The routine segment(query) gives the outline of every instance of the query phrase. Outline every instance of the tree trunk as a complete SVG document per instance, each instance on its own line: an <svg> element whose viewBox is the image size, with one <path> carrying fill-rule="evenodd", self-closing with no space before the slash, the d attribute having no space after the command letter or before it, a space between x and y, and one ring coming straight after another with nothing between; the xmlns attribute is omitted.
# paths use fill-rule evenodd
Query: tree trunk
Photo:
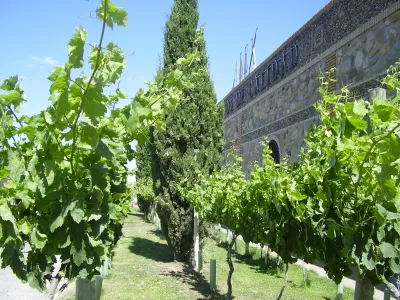
<svg viewBox="0 0 400 300"><path fill-rule="evenodd" d="M48 298L49 300L53 300L55 296L57 289L58 286L61 279L62 278L60 274L56 274L56 276L51 278L50 285L48 292Z"/></svg>
<svg viewBox="0 0 400 300"><path fill-rule="evenodd" d="M231 281L232 275L234 271L234 267L231 258L232 248L236 240L236 236L235 233L232 233L232 240L228 246L227 257L227 261L230 269L229 270L227 282L228 289L227 296L227 300L231 300L232 294L232 286Z"/></svg>
<svg viewBox="0 0 400 300"><path fill-rule="evenodd" d="M287 262L286 264L285 279L284 284L281 290L279 296L278 294L277 300L280 300L283 294L283 293L288 281L288 273L289 265Z"/></svg>
<svg viewBox="0 0 400 300"><path fill-rule="evenodd" d="M374 287L368 277L364 276L363 277L361 273L360 275L360 271L357 267L356 274L356 284L354 296L354 300L373 300L374 291Z"/></svg>

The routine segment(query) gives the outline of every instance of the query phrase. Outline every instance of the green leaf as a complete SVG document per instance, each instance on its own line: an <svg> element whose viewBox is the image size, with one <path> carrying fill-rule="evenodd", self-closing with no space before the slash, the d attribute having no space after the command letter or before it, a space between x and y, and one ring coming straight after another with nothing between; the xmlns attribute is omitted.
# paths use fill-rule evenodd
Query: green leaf
<svg viewBox="0 0 400 300"><path fill-rule="evenodd" d="M34 202L34 200L29 194L28 190L24 190L22 191L18 191L15 196L20 199L21 199L23 206L25 209L30 207Z"/></svg>
<svg viewBox="0 0 400 300"><path fill-rule="evenodd" d="M368 270L373 270L375 267L375 263L372 257L369 257L369 254L365 252L363 254L363 262L365 266Z"/></svg>
<svg viewBox="0 0 400 300"><path fill-rule="evenodd" d="M378 231L377 234L378 243L379 242L381 242L385 236L385 232L384 227L386 226L381 226Z"/></svg>
<svg viewBox="0 0 400 300"><path fill-rule="evenodd" d="M36 228L32 228L34 229L31 232L30 240L32 246L38 249L43 249L46 244L47 240L47 236L44 234L39 233Z"/></svg>
<svg viewBox="0 0 400 300"><path fill-rule="evenodd" d="M59 77L63 75L64 71L63 67L59 66L55 66L53 70L48 77L48 80L52 82L55 82Z"/></svg>
<svg viewBox="0 0 400 300"><path fill-rule="evenodd" d="M26 218L19 220L17 224L19 231L26 235L29 235L32 229L32 225L28 222Z"/></svg>
<svg viewBox="0 0 400 300"><path fill-rule="evenodd" d="M74 260L73 261L75 265L80 266L86 261L86 253L84 245L84 243L82 240L82 245L79 250L72 244L71 249L71 253L73 257Z"/></svg>
<svg viewBox="0 0 400 300"><path fill-rule="evenodd" d="M78 207L74 207L76 208L72 209L70 213L74 221L79 224L82 220L84 216L84 212L82 208Z"/></svg>
<svg viewBox="0 0 400 300"><path fill-rule="evenodd" d="M55 123L55 119L54 115L50 112L48 111L44 111L44 116L46 123L50 125L54 125Z"/></svg>
<svg viewBox="0 0 400 300"><path fill-rule="evenodd" d="M83 67L83 61L84 47L86 40L87 32L82 27L78 27L80 28L77 28L75 33L68 43L68 48L69 62L73 68L79 68Z"/></svg>
<svg viewBox="0 0 400 300"><path fill-rule="evenodd" d="M7 168L10 172L9 176L14 182L18 183L20 180L21 176L23 176L25 171L24 159L19 157L19 156L16 151L9 150L7 153L9 162Z"/></svg>
<svg viewBox="0 0 400 300"><path fill-rule="evenodd" d="M6 203L4 203L0 205L0 216L3 221L9 221L13 223L14 221L14 217L10 209Z"/></svg>
<svg viewBox="0 0 400 300"><path fill-rule="evenodd" d="M8 79L4 80L0 88L1 89L5 91L10 91L15 89L18 81L18 76L10 76Z"/></svg>
<svg viewBox="0 0 400 300"><path fill-rule="evenodd" d="M116 24L120 26L126 26L127 24L127 12L116 5L111 3L110 0L102 0L100 6L96 9L97 18L103 21L104 17L104 11L105 1L107 1L108 12L107 16L106 21L107 26L113 29L113 25Z"/></svg>
<svg viewBox="0 0 400 300"><path fill-rule="evenodd" d="M91 120L93 124L97 124L99 118L104 116L107 110L106 106L104 104L97 101L92 101L88 100L83 103L83 111L86 116Z"/></svg>
<svg viewBox="0 0 400 300"><path fill-rule="evenodd" d="M138 129L140 125L139 119L137 115L135 113L134 115L130 116L127 121L126 124L126 128L129 133L133 135L134 134L135 134Z"/></svg>
<svg viewBox="0 0 400 300"><path fill-rule="evenodd" d="M398 256L398 250L392 245L386 242L385 242L381 244L380 243L379 248L382 253L385 259L386 258L394 258Z"/></svg>
<svg viewBox="0 0 400 300"><path fill-rule="evenodd" d="M53 184L56 172L57 171L55 161L53 160L45 160L44 162L46 179L49 186Z"/></svg>
<svg viewBox="0 0 400 300"><path fill-rule="evenodd" d="M61 94L60 92L57 101L56 112L56 116L58 120L60 120L68 110L70 106L69 107L68 96L68 92L66 89L61 92Z"/></svg>
<svg viewBox="0 0 400 300"><path fill-rule="evenodd" d="M365 106L366 105L364 101L362 100L356 100L358 101L354 101L353 112L358 115L362 117L364 117L368 112L368 111Z"/></svg>
<svg viewBox="0 0 400 300"><path fill-rule="evenodd" d="M102 140L100 140L96 149L96 154L98 154L100 156L110 160L113 158L113 154L107 144Z"/></svg>
<svg viewBox="0 0 400 300"><path fill-rule="evenodd" d="M59 215L51 224L50 228L50 232L52 233L58 228L62 226L64 222L64 217L61 215Z"/></svg>
<svg viewBox="0 0 400 300"><path fill-rule="evenodd" d="M16 133L19 134L26 134L29 139L32 140L36 135L36 130L33 126L29 125L27 125L19 128Z"/></svg>
<svg viewBox="0 0 400 300"><path fill-rule="evenodd" d="M4 180L10 173L10 171L8 170L0 169L0 182Z"/></svg>
<svg viewBox="0 0 400 300"><path fill-rule="evenodd" d="M132 114L138 116L139 120L143 120L141 119L146 118L150 115L151 111L149 107L145 106L144 106L138 101L134 101L132 104Z"/></svg>
<svg viewBox="0 0 400 300"><path fill-rule="evenodd" d="M373 108L378 117L382 122L386 122L394 118L393 110L393 107L388 105L374 105Z"/></svg>
<svg viewBox="0 0 400 300"><path fill-rule="evenodd" d="M357 129L362 130L366 130L367 128L367 123L366 121L356 117L349 117L347 120Z"/></svg>
<svg viewBox="0 0 400 300"><path fill-rule="evenodd" d="M27 279L30 287L38 290L41 291L44 289L43 283L41 278L40 273L36 272L29 272L27 275Z"/></svg>
<svg viewBox="0 0 400 300"><path fill-rule="evenodd" d="M101 216L101 212L89 211L88 212L88 217L87 222L92 221L90 220L94 220L98 221L97 220L101 219L102 215Z"/></svg>
<svg viewBox="0 0 400 300"><path fill-rule="evenodd" d="M3 100L3 104L6 105L12 104L17 106L17 104L23 100L22 97L21 93L15 90L14 90L6 94L0 94L0 100Z"/></svg>
<svg viewBox="0 0 400 300"><path fill-rule="evenodd" d="M298 189L294 190L290 192L290 197L291 195L292 200L297 201L303 200L303 199L307 198L307 196L303 194L298 190L296 190Z"/></svg>
<svg viewBox="0 0 400 300"><path fill-rule="evenodd" d="M63 67L57 66L59 67L55 67L53 71L48 78L51 82L53 82L50 88L50 93L52 94L56 91L64 91L68 89L69 81L69 76L70 70Z"/></svg>
<svg viewBox="0 0 400 300"><path fill-rule="evenodd" d="M99 246L103 244L103 241L101 239L95 240L97 239L93 238L88 234L87 237L88 235L89 243L94 247L95 247Z"/></svg>
<svg viewBox="0 0 400 300"><path fill-rule="evenodd" d="M395 258L393 258L389 260L389 265L391 269L394 274L399 274L400 272L400 267Z"/></svg>
<svg viewBox="0 0 400 300"><path fill-rule="evenodd" d="M62 249L67 247L71 244L70 235L64 235L64 236L60 238L60 242L59 247Z"/></svg>
<svg viewBox="0 0 400 300"><path fill-rule="evenodd" d="M81 142L82 142L88 145L93 149L96 149L99 143L99 137L97 133L96 128L90 124L86 123L83 123L81 137Z"/></svg>

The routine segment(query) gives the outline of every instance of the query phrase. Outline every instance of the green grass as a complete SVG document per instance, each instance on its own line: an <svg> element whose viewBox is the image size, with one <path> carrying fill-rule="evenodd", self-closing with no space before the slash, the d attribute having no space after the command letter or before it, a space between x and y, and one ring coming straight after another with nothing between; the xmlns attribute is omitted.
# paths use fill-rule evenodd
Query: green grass
<svg viewBox="0 0 400 300"><path fill-rule="evenodd" d="M232 259L235 269L232 280L233 292L235 299L276 299L284 283L284 266L281 262L278 267L278 260L274 258L269 258L268 267L265 264L265 250L261 254L261 249L250 247L250 256L244 255L245 251L245 242L238 240L236 249L234 248ZM289 281L285 289L281 299L311 300L314 299L330 299L334 300L336 296L336 284L332 281L321 277L314 272L310 271L307 272L308 279L306 284L303 284L303 275L301 267L293 264L289 266ZM204 261L209 262L211 258L217 259L217 286L221 294L225 294L227 291L226 281L229 267L226 261L226 252L227 243L222 241L226 240L226 234L219 234L219 242L208 240L204 250ZM353 299L353 291L349 289L344 289L343 299ZM209 264L206 264L203 272L205 277L209 279Z"/></svg>
<svg viewBox="0 0 400 300"><path fill-rule="evenodd" d="M203 276L194 272L189 267L173 261L168 249L166 242L155 229L154 225L147 223L140 212L134 209L125 222L124 231L124 236L119 242L112 262L113 266L103 283L102 299L225 299L224 295L227 291L226 282L229 267L226 262L226 243L217 242L212 239L208 239L203 250ZM232 281L233 287L233 294L235 299L276 299L284 282L282 272L273 267L268 268L264 267L264 257L260 259L260 249L251 248L251 257L243 256L245 247L243 241L237 241L237 250L232 257L235 268ZM332 281L322 278L312 272L308 272L309 279L309 285L303 286L301 268L292 264L289 269L289 282L281 299L335 299L336 286ZM209 289L209 262L211 258L217 259L217 291L212 293ZM352 291L345 290L344 299L352 299ZM272 260L270 265L272 266L277 260Z"/></svg>

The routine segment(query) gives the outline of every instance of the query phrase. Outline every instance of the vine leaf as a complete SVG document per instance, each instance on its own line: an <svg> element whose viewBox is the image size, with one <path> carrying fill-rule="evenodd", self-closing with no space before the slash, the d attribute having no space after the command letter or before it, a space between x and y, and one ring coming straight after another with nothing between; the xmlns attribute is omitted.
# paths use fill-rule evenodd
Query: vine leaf
<svg viewBox="0 0 400 300"><path fill-rule="evenodd" d="M113 27L114 23L120 26L127 26L128 19L127 16L127 12L124 10L120 9L120 7L114 4L110 3L110 0L102 0L100 5L96 11L98 19L103 20L104 18L104 11L105 1L107 1L108 11L106 22L107 26L113 29Z"/></svg>
<svg viewBox="0 0 400 300"><path fill-rule="evenodd" d="M3 81L2 86L1 84L0 89L4 90L5 91L10 91L15 89L18 81L18 76L14 75L16 76L11 76L7 79Z"/></svg>
<svg viewBox="0 0 400 300"><path fill-rule="evenodd" d="M379 245L379 249L380 249L382 253L385 258L393 258L397 257L399 253L397 249L392 245L386 242L383 242L383 243Z"/></svg>
<svg viewBox="0 0 400 300"><path fill-rule="evenodd" d="M86 40L87 33L86 30L81 27L80 27L78 28L77 28L75 33L70 40L68 44L68 46L69 64L74 68L79 68L83 67L83 63L84 47Z"/></svg>

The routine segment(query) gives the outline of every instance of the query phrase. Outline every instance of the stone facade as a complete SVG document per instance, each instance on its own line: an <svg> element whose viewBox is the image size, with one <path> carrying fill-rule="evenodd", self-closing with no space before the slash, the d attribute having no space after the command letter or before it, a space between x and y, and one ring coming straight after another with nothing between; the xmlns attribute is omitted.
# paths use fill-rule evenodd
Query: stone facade
<svg viewBox="0 0 400 300"><path fill-rule="evenodd" d="M360 82L371 80L387 72L388 67L397 61L400 56L400 10L391 15L374 26L369 30L356 38L348 44L337 51L337 70L338 88L343 85L350 86L355 85Z"/></svg>
<svg viewBox="0 0 400 300"><path fill-rule="evenodd" d="M400 58L400 1L339 0L332 1L267 59L225 97L223 101L225 108L225 155L234 145L243 156L244 172L249 173L253 162L260 162L262 150L261 142L267 138L278 143L281 157L286 157L291 161L295 160L299 153L306 133L311 126L318 123L318 117L313 105L319 98L319 77L322 71L326 71L332 67L336 67L337 90L346 85L362 96L366 96L369 89L380 85L379 80L391 65Z"/></svg>

